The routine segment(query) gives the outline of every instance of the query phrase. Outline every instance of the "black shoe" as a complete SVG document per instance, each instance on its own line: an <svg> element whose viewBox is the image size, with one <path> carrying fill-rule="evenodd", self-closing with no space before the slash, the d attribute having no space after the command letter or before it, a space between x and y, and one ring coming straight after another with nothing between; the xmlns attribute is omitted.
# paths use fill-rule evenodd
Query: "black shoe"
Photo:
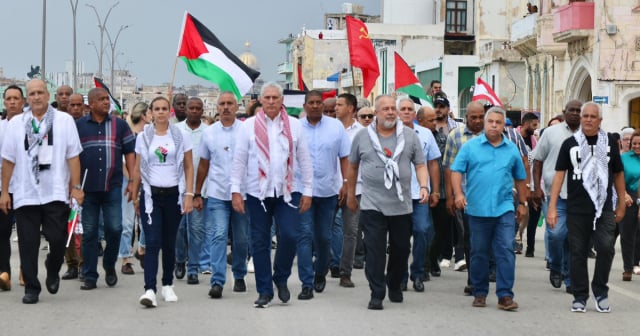
<svg viewBox="0 0 640 336"><path fill-rule="evenodd" d="M441 276L441 270L437 261L435 262L434 262L429 273L432 275L430 276L439 277Z"/></svg>
<svg viewBox="0 0 640 336"><path fill-rule="evenodd" d="M313 298L314 296L312 288L308 287L303 287L301 292L300 292L298 296L298 300L309 300Z"/></svg>
<svg viewBox="0 0 640 336"><path fill-rule="evenodd" d="M416 292L424 292L425 289L424 284L422 279L418 278L413 283L413 287Z"/></svg>
<svg viewBox="0 0 640 336"><path fill-rule="evenodd" d="M46 287L48 292L52 294L56 294L58 292L60 283L60 278L58 274L56 274L52 276L47 275L47 277L45 281Z"/></svg>
<svg viewBox="0 0 640 336"><path fill-rule="evenodd" d="M562 285L562 281L563 279L562 274L556 271L552 270L550 272L549 278L551 285L555 288L560 288Z"/></svg>
<svg viewBox="0 0 640 336"><path fill-rule="evenodd" d="M340 278L340 268L335 266L330 268L331 276L331 278Z"/></svg>
<svg viewBox="0 0 640 336"><path fill-rule="evenodd" d="M246 292L247 288L246 289L246 284L244 280L245 279L236 279L234 282L233 292Z"/></svg>
<svg viewBox="0 0 640 336"><path fill-rule="evenodd" d="M191 285L195 285L199 284L198 275L196 274L189 274L187 277L187 284Z"/></svg>
<svg viewBox="0 0 640 336"><path fill-rule="evenodd" d="M532 249L527 248L525 255L525 257L532 258L534 257L534 250Z"/></svg>
<svg viewBox="0 0 640 336"><path fill-rule="evenodd" d="M22 300L23 304L34 304L38 302L39 300L38 294L31 293L27 293L23 296Z"/></svg>
<svg viewBox="0 0 640 336"><path fill-rule="evenodd" d="M233 255L232 253L228 253L226 257L227 264L230 266L232 266L233 262Z"/></svg>
<svg viewBox="0 0 640 336"><path fill-rule="evenodd" d="M222 297L223 287L217 284L214 284L211 288L209 292L209 296L214 299L217 299Z"/></svg>
<svg viewBox="0 0 640 336"><path fill-rule="evenodd" d="M400 289L402 290L400 291L407 291L407 281L405 280L404 279L401 283Z"/></svg>
<svg viewBox="0 0 640 336"><path fill-rule="evenodd" d="M270 295L263 294L259 294L259 295L258 299L254 302L254 307L257 308L267 308L269 304L273 297Z"/></svg>
<svg viewBox="0 0 640 336"><path fill-rule="evenodd" d="M180 263L176 263L175 268L174 274L177 279L183 279L186 274L186 266L184 262Z"/></svg>
<svg viewBox="0 0 640 336"><path fill-rule="evenodd" d="M365 261L356 259L355 261L354 259L353 268L356 269L363 269L364 267L364 262Z"/></svg>
<svg viewBox="0 0 640 336"><path fill-rule="evenodd" d="M90 281L86 281L81 285L80 289L83 290L92 290L97 288L96 282Z"/></svg>
<svg viewBox="0 0 640 336"><path fill-rule="evenodd" d="M472 285L468 285L464 287L464 291L463 291L465 296L469 296L473 295L473 293L474 287Z"/></svg>
<svg viewBox="0 0 640 336"><path fill-rule="evenodd" d="M290 292L286 284L282 285L277 286L278 296L278 297L282 302L283 303L287 303L290 299Z"/></svg>
<svg viewBox="0 0 640 336"><path fill-rule="evenodd" d="M495 284L496 280L496 273L495 271L491 271L489 275L489 282L494 282Z"/></svg>
<svg viewBox="0 0 640 336"><path fill-rule="evenodd" d="M83 281L84 281L85 277L83 272L81 271L79 271L78 274L78 280Z"/></svg>
<svg viewBox="0 0 640 336"><path fill-rule="evenodd" d="M593 259L595 259L597 255L597 253L593 250L595 249L590 249L588 254L588 258Z"/></svg>
<svg viewBox="0 0 640 336"><path fill-rule="evenodd" d="M105 277L105 281L108 286L111 287L115 286L117 284L118 280L117 274L115 269L108 269L110 270L105 270L106 274Z"/></svg>
<svg viewBox="0 0 640 336"><path fill-rule="evenodd" d="M383 310L382 300L380 299L375 298L371 298L368 304L368 306L367 308L371 310Z"/></svg>
<svg viewBox="0 0 640 336"><path fill-rule="evenodd" d="M314 290L319 293L321 293L325 288L326 284L326 280L325 276L321 275L316 275L313 284Z"/></svg>
<svg viewBox="0 0 640 336"><path fill-rule="evenodd" d="M277 242L272 240L271 244L271 248L273 249L277 249Z"/></svg>
<svg viewBox="0 0 640 336"><path fill-rule="evenodd" d="M388 297L391 302L398 303L403 302L403 295L402 291L398 290L389 290L389 294Z"/></svg>
<svg viewBox="0 0 640 336"><path fill-rule="evenodd" d="M61 279L64 280L77 279L78 277L78 269L75 267L69 267L66 272L62 275Z"/></svg>
<svg viewBox="0 0 640 336"><path fill-rule="evenodd" d="M98 242L98 256L101 257L102 257L104 253L104 249L101 242Z"/></svg>

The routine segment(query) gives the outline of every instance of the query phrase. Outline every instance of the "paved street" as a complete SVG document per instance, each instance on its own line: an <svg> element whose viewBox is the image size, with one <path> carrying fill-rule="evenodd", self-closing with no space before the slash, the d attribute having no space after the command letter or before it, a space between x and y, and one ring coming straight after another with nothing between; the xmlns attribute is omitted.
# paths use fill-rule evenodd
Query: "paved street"
<svg viewBox="0 0 640 336"><path fill-rule="evenodd" d="M247 277L249 293L239 294L231 292L232 284L227 283L221 300L213 300L207 297L209 276L200 275L200 285L186 285L186 279L175 281L175 289L180 302L168 304L159 299L157 309L146 309L137 303L138 298L143 292L143 273L136 262L136 275L119 275L117 287L107 289L102 271L97 290L86 292L79 289L81 283L76 280L63 281L58 295L50 295L44 288L37 305L22 305L23 288L19 286L17 276L18 258L17 243L13 243L12 267L14 271L13 290L0 293L0 329L3 335L117 335L180 335L184 333L238 335L325 335L329 334L372 335L428 335L436 331L441 335L558 335L565 334L584 335L629 334L634 329L640 306L640 276L625 284L621 280L622 264L618 246L610 284L611 314L601 314L596 312L590 299L586 315L569 312L572 297L560 289L553 289L548 280L548 273L544 268L543 229L538 229L536 258L526 258L522 255L517 256L515 299L520 305L519 312L503 312L496 308L497 298L489 295L487 308L471 308L471 298L461 294L467 273L456 272L451 268L444 270L442 276L426 282L426 293L405 292L404 303L398 304L384 300L384 311L371 311L366 309L369 293L363 270L356 270L353 279L356 285L355 290L338 287L338 279L329 279L326 289L312 300L305 302L295 299L301 287L295 271L289 282L293 299L287 304L280 304L276 297L269 309L254 309L251 304L257 297L253 275ZM41 273L40 278L44 286L45 273ZM42 265L46 251L41 251Z"/></svg>

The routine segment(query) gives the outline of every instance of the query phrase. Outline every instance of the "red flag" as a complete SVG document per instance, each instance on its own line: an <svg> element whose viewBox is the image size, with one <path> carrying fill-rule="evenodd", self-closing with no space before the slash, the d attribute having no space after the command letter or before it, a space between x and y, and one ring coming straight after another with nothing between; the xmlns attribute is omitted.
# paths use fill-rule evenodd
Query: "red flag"
<svg viewBox="0 0 640 336"><path fill-rule="evenodd" d="M363 96L367 97L373 88L380 74L378 62L374 48L369 36L368 30L363 22L350 16L346 16L347 35L350 57L351 66L358 67L362 70L363 82Z"/></svg>
<svg viewBox="0 0 640 336"><path fill-rule="evenodd" d="M497 106L503 107L503 106L500 100L489 84L482 80L483 79L478 78L477 80L472 99L472 101L481 100L486 100L492 104L492 105Z"/></svg>

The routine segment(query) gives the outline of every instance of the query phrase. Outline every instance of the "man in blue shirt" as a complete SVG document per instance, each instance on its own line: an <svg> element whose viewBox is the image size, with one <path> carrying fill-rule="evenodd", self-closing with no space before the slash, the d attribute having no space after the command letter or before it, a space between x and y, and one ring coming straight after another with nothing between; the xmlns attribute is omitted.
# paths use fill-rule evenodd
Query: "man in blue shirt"
<svg viewBox="0 0 640 336"><path fill-rule="evenodd" d="M301 215L301 233L299 237L297 247L299 276L302 283L302 291L298 297L301 301L313 298L313 291L322 292L327 284L325 279L331 256L330 242L331 238L331 231L338 202L343 203L346 190L344 186L346 179L341 180L336 167L339 161L342 175L346 177L347 167L347 158L351 146L351 142L341 122L333 118L323 115L322 93L318 91L311 91L306 94L304 106L307 117L301 120L302 129L309 145L309 150L313 165L313 192L311 209ZM316 255L315 266L312 260L312 241Z"/></svg>
<svg viewBox="0 0 640 336"><path fill-rule="evenodd" d="M96 288L98 255L98 229L99 217L102 212L104 223L104 232L106 243L103 259L103 266L106 273L105 280L108 286L115 286L118 280L115 269L115 264L117 260L122 230L122 211L121 206L123 194L122 189L123 176L122 167L122 158L124 154L127 171L134 171L134 153L135 139L127 123L122 119L109 115L110 105L110 97L103 88L94 88L88 92L88 99L91 110L90 114L77 120L76 124L83 149L80 158L82 171L87 173L86 182L84 187L85 197L82 214L83 231L82 244L84 284L80 286L82 290L91 290ZM130 201L133 196L130 189L132 185L128 184L126 192Z"/></svg>
<svg viewBox="0 0 640 336"><path fill-rule="evenodd" d="M526 172L520 155L514 144L506 139L503 134L505 123L506 113L502 108L492 107L485 115L484 134L470 140L460 149L451 168L451 177L455 198L455 204L458 209L464 209L469 219L469 228L471 232L471 264L475 266L470 269L470 279L474 288L473 293L475 298L472 305L476 307L485 307L489 286L489 261L492 247L496 260L497 275L496 292L499 299L498 308L504 310L515 310L519 306L514 300L512 290L515 278L515 256L513 246L513 235L515 228L513 197L512 192L514 179L520 200L515 215L517 221L528 212L528 206L526 199ZM463 173L466 178L466 194L462 190Z"/></svg>

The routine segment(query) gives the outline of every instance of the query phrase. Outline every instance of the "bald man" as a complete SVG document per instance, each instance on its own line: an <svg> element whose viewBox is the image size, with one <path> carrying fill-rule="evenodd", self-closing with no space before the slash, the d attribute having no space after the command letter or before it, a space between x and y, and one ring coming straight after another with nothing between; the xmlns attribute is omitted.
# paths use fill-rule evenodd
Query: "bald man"
<svg viewBox="0 0 640 336"><path fill-rule="evenodd" d="M81 94L75 93L69 97L68 107L68 111L67 112L72 116L74 120L76 120L80 118L84 115L84 98Z"/></svg>
<svg viewBox="0 0 640 336"><path fill-rule="evenodd" d="M59 86L57 90L54 99L55 97L56 106L55 106L59 111L68 112L70 96L73 94L73 90L70 86L66 85L61 85L63 86Z"/></svg>

